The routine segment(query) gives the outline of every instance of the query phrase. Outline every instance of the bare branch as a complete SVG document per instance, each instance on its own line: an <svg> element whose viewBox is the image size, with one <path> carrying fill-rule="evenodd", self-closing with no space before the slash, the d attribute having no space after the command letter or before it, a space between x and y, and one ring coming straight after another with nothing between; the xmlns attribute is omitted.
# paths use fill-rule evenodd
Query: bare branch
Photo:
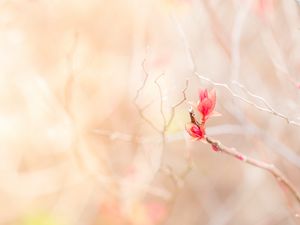
<svg viewBox="0 0 300 225"><path fill-rule="evenodd" d="M247 92L249 95L258 99L263 102L266 106L267 107L263 107L247 99L242 97L233 91L227 84L221 83L216 82L212 80L207 77L200 75L198 72L194 72L195 75L202 80L206 81L211 84L217 87L221 87L227 90L232 96L237 98L242 101L252 106L261 111L266 112L283 119L289 124L295 125L296 126L300 126L300 123L290 119L286 116L274 110L262 97L255 95L252 93L248 91Z"/></svg>
<svg viewBox="0 0 300 225"><path fill-rule="evenodd" d="M254 98L260 100L266 107L269 111L271 113L276 116L281 117L281 118L286 120L287 122L288 123L300 126L300 123L294 122L296 121L291 121L288 117L279 112L276 111L263 97L256 95L252 92L248 90L245 86L241 84L236 81L231 82L236 85L242 89L249 95ZM266 111L265 109L264 111Z"/></svg>
<svg viewBox="0 0 300 225"><path fill-rule="evenodd" d="M155 124L149 119L145 116L144 111L147 108L152 104L149 104L145 107L141 109L139 105L138 106L137 101L148 80L149 76L149 75L145 67L146 59L147 58L145 58L142 63L142 67L145 74L145 77L142 84L138 89L136 93L136 95L133 101L134 104L141 118L147 123L156 131L160 133L161 132L159 128L157 128Z"/></svg>
<svg viewBox="0 0 300 225"><path fill-rule="evenodd" d="M171 114L169 118L167 119L163 109L164 108L163 103L163 98L162 89L158 81L164 74L162 74L156 78L155 83L157 86L159 90L160 100L160 112L162 116L163 120L163 128L162 132L165 132L169 127L173 121L175 116L175 112L177 108L185 102L187 98L186 96L186 92L188 88L189 82L190 81L186 80L184 89L182 91L182 99L178 100L180 101L178 102L171 107Z"/></svg>
<svg viewBox="0 0 300 225"><path fill-rule="evenodd" d="M160 169L159 171L164 173L168 175L174 183L176 190L179 190L179 187L182 186L182 182L192 169L192 167L189 163L184 171L180 175L176 175L171 166L165 164L165 157L166 139L167 139L166 135L166 131L173 121L175 116L175 112L177 108L185 102L187 98L186 96L186 92L188 88L189 83L186 79L185 86L182 91L182 98L175 104L171 108L171 113L169 119L164 111L164 107L163 90L159 81L165 74L163 73L158 76L154 81L154 83L157 87L159 92L160 104L160 113L163 119L163 124L161 129L155 126L153 122L146 118L143 111L151 105L151 103L146 105L142 108L137 104L137 100L139 97L147 82L149 75L145 68L145 59L142 64L143 70L146 75L141 87L137 91L136 95L134 99L134 103L141 117L153 128L159 133L161 134L161 140L154 140L155 141L159 141L162 145L162 153L160 165ZM106 133L103 135L108 135L112 138L117 138L121 139L125 141L132 141L132 136L128 135L124 135L120 134L111 136L111 135ZM138 143L144 143L148 141L152 141L154 139L137 138ZM173 195L176 196L177 194Z"/></svg>
<svg viewBox="0 0 300 225"><path fill-rule="evenodd" d="M190 173L194 167L194 162L190 160L187 163L186 167L180 174L176 174L172 167L168 166L163 167L165 168L161 168L161 172L162 172L166 175L170 177L170 178L174 184L176 188L176 191L183 187L185 180ZM175 195L177 194L179 193L175 193Z"/></svg>
<svg viewBox="0 0 300 225"><path fill-rule="evenodd" d="M146 58L145 58L142 63L142 68L145 75L145 77L142 84L138 89L136 93L136 95L134 99L135 104L137 104L137 100L139 97L141 92L144 88L146 84L149 77L149 75L145 68Z"/></svg>
<svg viewBox="0 0 300 225"><path fill-rule="evenodd" d="M163 106L163 96L162 89L159 83L158 82L159 79L163 76L164 76L164 73L161 74L156 78L154 82L158 88L160 97L160 112L162 116L163 120L163 131L164 133L166 129L166 125L167 121L166 117L164 113Z"/></svg>
<svg viewBox="0 0 300 225"><path fill-rule="evenodd" d="M160 133L161 132L160 129L155 126L153 122L144 115L143 111L139 110L138 111L138 112L142 119L146 122L156 131Z"/></svg>
<svg viewBox="0 0 300 225"><path fill-rule="evenodd" d="M246 4L241 4L241 5L245 6L240 8L236 16L235 21L233 27L231 38L232 39L231 44L231 56L232 60L231 67L231 73L232 71L231 77L235 80L237 80L239 76L240 72L240 42L242 34L242 29L249 11L252 4L252 0L248 0L247 2L246 0Z"/></svg>
<svg viewBox="0 0 300 225"><path fill-rule="evenodd" d="M183 96L182 98L179 102L172 106L171 111L171 115L166 125L166 128L168 128L172 122L174 118L176 109L178 107L185 102L187 98L186 96L186 92L188 88L189 82L189 80L186 80L185 87L182 91L182 96Z"/></svg>
<svg viewBox="0 0 300 225"><path fill-rule="evenodd" d="M175 24L180 37L181 38L186 52L187 58L191 66L192 71L196 71L196 62L194 56L193 56L191 47L188 41L184 31L182 27L179 23L176 17L176 16L173 15L175 14L171 14L171 19Z"/></svg>
<svg viewBox="0 0 300 225"><path fill-rule="evenodd" d="M216 39L220 46L223 50L228 58L231 58L231 53L230 48L228 45L228 38L226 34L226 31L224 30L220 20L217 15L219 14L217 13L215 13L210 5L210 2L208 1L202 1L202 3L205 9L208 14L209 19L210 23L211 26Z"/></svg>
<svg viewBox="0 0 300 225"><path fill-rule="evenodd" d="M299 193L289 179L277 168L272 164L271 164L261 161L255 159L244 155L236 150L236 149L225 146L218 141L213 139L209 137L206 137L206 141L212 146L214 150L219 151L226 154L238 159L246 163L261 169L265 170L270 173L275 177L278 182L284 184L299 203L300 203L300 195Z"/></svg>

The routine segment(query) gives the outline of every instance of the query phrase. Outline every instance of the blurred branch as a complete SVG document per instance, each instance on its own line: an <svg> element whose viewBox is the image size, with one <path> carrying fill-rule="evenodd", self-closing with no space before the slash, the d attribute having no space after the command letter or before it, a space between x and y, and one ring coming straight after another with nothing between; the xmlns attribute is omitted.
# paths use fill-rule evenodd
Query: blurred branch
<svg viewBox="0 0 300 225"><path fill-rule="evenodd" d="M146 69L145 68L146 58L145 58L142 63L142 67L144 74L145 72L145 77L143 81L141 86L138 89L136 93L136 95L133 101L134 104L141 118L148 124L156 131L160 133L161 132L159 128L157 128L155 124L149 119L145 116L144 111L149 105L147 105L147 107L142 108L138 105L137 101L140 96L142 91L145 87L146 84L149 77L149 75Z"/></svg>
<svg viewBox="0 0 300 225"><path fill-rule="evenodd" d="M174 119L175 115L175 111L177 107L178 107L183 103L185 102L186 98L186 91L188 87L188 80L186 80L186 84L184 89L182 91L182 99L177 103L171 107L171 114L168 120L164 112L163 98L162 89L158 81L164 74L161 74L160 76L155 79L155 83L157 86L159 91L160 101L160 112L163 119L163 127L161 132L162 138L163 151L162 153L161 168L164 164L164 156L166 141L166 132L169 127Z"/></svg>
<svg viewBox="0 0 300 225"><path fill-rule="evenodd" d="M165 132L169 127L173 121L174 120L176 108L177 108L186 101L187 97L186 96L186 92L188 88L189 82L189 80L186 80L184 89L182 91L182 99L180 100L175 104L171 107L171 114L169 118L170 119L167 119L165 113L164 115L163 106L163 101L162 90L160 85L158 82L158 81L162 76L164 74L162 74L155 80L155 84L156 84L159 90L160 98L160 112L163 118L163 132Z"/></svg>
<svg viewBox="0 0 300 225"><path fill-rule="evenodd" d="M138 105L137 101L146 85L147 82L149 78L149 74L146 69L145 67L146 59L144 59L142 63L142 67L145 74L145 78L144 78L141 86L139 87L133 100L134 104L136 107L141 118L145 121L155 130L159 133L161 133L166 132L166 131L173 121L175 116L175 113L176 109L186 101L186 92L188 88L189 82L190 81L186 80L184 89L182 91L182 98L175 104L171 107L171 114L169 118L168 119L164 111L163 96L162 89L160 84L159 81L161 77L165 75L164 73L160 74L155 80L154 82L157 87L158 87L160 99L160 113L163 119L163 124L162 129L159 128L151 121L145 116L144 111L146 109L152 104L150 103L148 104L142 108Z"/></svg>
<svg viewBox="0 0 300 225"><path fill-rule="evenodd" d="M120 132L116 131L107 130L101 129L96 129L92 131L92 132L98 135L104 136L108 138L113 141L117 140L127 142L133 142L133 141L139 144L156 143L161 141L156 139L158 138L156 137L137 137L134 135Z"/></svg>
<svg viewBox="0 0 300 225"><path fill-rule="evenodd" d="M182 96L183 96L181 100L177 103L171 107L171 115L166 125L167 129L169 127L173 120L175 115L176 108L178 107L185 102L187 98L186 96L186 92L188 88L189 82L189 80L186 80L185 87L182 91Z"/></svg>
<svg viewBox="0 0 300 225"><path fill-rule="evenodd" d="M223 26L221 23L220 19L217 17L218 13L215 13L210 5L210 2L208 1L202 1L203 5L206 10L206 11L208 14L209 20L211 24L212 29L216 39L220 46L226 54L230 60L232 52L231 54L230 48L228 45L228 38L229 37L225 36L226 32L223 28Z"/></svg>
<svg viewBox="0 0 300 225"><path fill-rule="evenodd" d="M271 164L261 161L255 159L242 154L242 153L238 152L236 149L225 146L218 141L213 139L209 137L205 137L206 141L210 144L215 151L219 151L242 161L246 163L256 167L264 170L268 172L274 176L278 182L284 184L299 203L300 203L300 195L299 193L291 182L281 171L272 164Z"/></svg>
<svg viewBox="0 0 300 225"><path fill-rule="evenodd" d="M173 15L175 14L171 14L171 19L174 23L175 24L180 37L181 38L184 45L185 50L186 52L187 58L191 67L192 72L193 71L197 71L195 59L192 53L192 50L186 36L184 31L182 27L179 23L176 17L176 16Z"/></svg>
<svg viewBox="0 0 300 225"><path fill-rule="evenodd" d="M158 88L159 92L160 100L160 112L163 119L163 128L162 132L165 132L166 130L166 125L167 121L163 108L163 96L162 89L159 83L158 82L159 79L163 76L164 76L164 73L163 73L157 77L154 82Z"/></svg>
<svg viewBox="0 0 300 225"><path fill-rule="evenodd" d="M75 73L74 75L73 61L76 49L78 44L78 39L79 35L76 31L74 34L74 41L69 51L66 56L67 68L68 74L67 80L65 86L65 93L64 106L66 111L72 119L73 121L73 113L71 109L73 89L74 85Z"/></svg>
<svg viewBox="0 0 300 225"><path fill-rule="evenodd" d="M299 88L299 82L292 76L294 69L295 68L291 68L291 64L289 55L291 54L291 53L284 50L275 34L274 28L270 27L269 27L263 35L263 43L267 49L268 50L268 54L274 66L277 70L278 72L275 74L281 74L280 78L284 80L287 78L287 79L295 88ZM289 38L288 42L293 43L293 39ZM294 45L291 44L289 48L294 48ZM270 50L273 49L273 51Z"/></svg>
<svg viewBox="0 0 300 225"><path fill-rule="evenodd" d="M194 168L194 164L192 160L189 160L187 164L185 169L178 175L176 173L172 168L173 167L168 166L161 168L161 172L162 172L168 176L170 176L169 177L174 185L174 189L172 199L171 197L168 203L169 212L169 216L172 212L180 191L184 185L185 181L187 177L193 169ZM168 219L164 222L167 223Z"/></svg>
<svg viewBox="0 0 300 225"><path fill-rule="evenodd" d="M245 4L241 4L241 9L239 9L237 14L235 18L235 20L232 31L231 38L231 76L233 80L238 80L238 79L240 72L240 43L243 27L244 24L249 11L252 5L253 1L251 0L247 0Z"/></svg>
<svg viewBox="0 0 300 225"><path fill-rule="evenodd" d="M181 92L182 96L178 102L174 104L171 108L171 112L169 118L164 111L164 107L163 90L159 81L165 74L163 73L158 76L154 81L154 83L157 87L159 92L160 108L160 113L162 117L163 121L162 127L161 129L154 125L154 123L144 116L143 111L152 104L148 104L142 108L138 105L137 101L143 89L144 89L149 78L149 74L145 67L146 59L144 59L142 65L143 70L145 74L145 77L141 86L137 91L136 95L134 99L134 103L138 111L140 116L153 128L159 133L161 134L162 139L160 140L162 144L162 156L160 166L160 172L164 172L170 176L174 182L175 186L179 188L179 185L177 177L182 177L183 180L192 168L189 164L187 167L187 171L184 171L182 175L178 176L174 173L172 169L169 165L165 166L164 155L166 144L167 137L166 134L167 129L169 128L175 117L175 113L177 108L183 104L187 100L186 93L190 81L186 80L185 85ZM105 135L109 135L113 139L117 137L125 141L132 141L133 139L132 135L113 134L105 133ZM153 139L142 138L138 138L134 140L140 143L144 143L153 140Z"/></svg>
<svg viewBox="0 0 300 225"><path fill-rule="evenodd" d="M264 130L247 120L248 121L243 121L244 125L227 124L222 125L214 126L206 128L208 134L213 135L246 135L244 134L250 135L253 137L258 137L262 138L268 146L268 148L272 148L278 154L283 157L294 165L300 168L300 156L296 154L293 150L279 140L278 140ZM161 143L161 140L156 137L158 136L146 136L148 137L140 136L138 137L134 135L110 130L96 129L91 132L105 137L113 141L135 142L139 144L150 144ZM166 142L171 143L184 140L183 132L178 132L174 134L170 134L166 135ZM233 112L232 113L233 116L240 120Z"/></svg>
<svg viewBox="0 0 300 225"><path fill-rule="evenodd" d="M142 63L142 68L145 75L145 79L144 77L142 85L138 89L136 93L136 95L134 99L134 102L137 103L137 99L139 98L141 92L144 88L146 84L149 77L149 75L145 68L146 58L145 58Z"/></svg>
<svg viewBox="0 0 300 225"><path fill-rule="evenodd" d="M161 169L162 172L166 174L166 175L170 177L170 178L174 184L176 188L176 191L183 187L184 183L185 180L188 175L192 170L194 166L193 162L191 161L190 160L187 164L186 168L178 175L175 172L172 167L168 166L165 167ZM176 193L175 194L176 196Z"/></svg>

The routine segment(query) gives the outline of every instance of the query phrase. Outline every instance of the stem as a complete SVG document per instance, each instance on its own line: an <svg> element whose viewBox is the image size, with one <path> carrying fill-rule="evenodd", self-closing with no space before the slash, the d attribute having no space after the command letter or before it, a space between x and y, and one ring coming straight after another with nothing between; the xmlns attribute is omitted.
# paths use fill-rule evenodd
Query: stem
<svg viewBox="0 0 300 225"><path fill-rule="evenodd" d="M277 167L272 164L271 164L261 161L255 159L244 155L236 150L236 149L225 146L218 141L213 139L209 137L206 137L206 141L214 148L212 149L225 153L242 161L258 168L265 170L270 173L275 177L278 182L280 182L285 185L298 202L299 204L300 202L300 195L299 193L291 182Z"/></svg>

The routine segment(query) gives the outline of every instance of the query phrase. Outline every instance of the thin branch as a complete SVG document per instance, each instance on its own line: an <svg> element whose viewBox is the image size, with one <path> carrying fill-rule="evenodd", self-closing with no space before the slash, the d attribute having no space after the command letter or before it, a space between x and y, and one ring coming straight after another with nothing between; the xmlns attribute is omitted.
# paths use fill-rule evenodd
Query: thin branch
<svg viewBox="0 0 300 225"><path fill-rule="evenodd" d="M189 80L186 80L185 87L182 91L182 95L183 97L179 102L172 106L171 111L171 115L166 125L166 128L168 128L172 122L175 116L175 112L177 107L178 107L182 104L187 100L186 94L187 88L188 90Z"/></svg>
<svg viewBox="0 0 300 225"><path fill-rule="evenodd" d="M139 108L143 111L144 111L152 105L155 101L154 99L152 100L148 103L145 105L140 107L142 108Z"/></svg>
<svg viewBox="0 0 300 225"><path fill-rule="evenodd" d="M190 64L192 72L193 71L197 71L196 66L196 62L194 56L193 56L191 47L188 41L184 31L182 27L178 21L176 17L172 12L171 16L171 19L174 23L175 24L180 37L183 43L185 50L185 52L187 56L188 61Z"/></svg>
<svg viewBox="0 0 300 225"><path fill-rule="evenodd" d="M223 28L223 26L221 23L221 21L218 16L218 13L215 13L210 5L210 2L208 1L202 1L202 3L208 15L210 23L210 26L213 32L216 39L220 46L226 54L226 55L230 60L231 56L231 53L230 48L228 45L229 42L228 39L226 32Z"/></svg>
<svg viewBox="0 0 300 225"><path fill-rule="evenodd" d="M185 178L190 172L192 169L192 165L188 164L186 169L181 175L177 175L173 170L171 166L167 165L165 167L165 154L164 156L165 151L167 138L166 136L166 132L173 120L174 120L176 108L178 107L186 101L186 91L188 88L189 81L187 79L186 81L184 89L182 91L182 99L180 100L175 104L171 107L171 114L169 118L167 120L167 117L164 112L163 95L162 89L160 85L159 80L164 74L162 74L156 78L155 81L156 86L158 87L160 99L160 112L162 116L163 120L163 128L161 132L162 138L162 145L163 147L162 156L160 168L160 171L165 172L171 179L175 185L177 191L180 187L181 187ZM177 195L176 193L175 196Z"/></svg>
<svg viewBox="0 0 300 225"><path fill-rule="evenodd" d="M243 85L236 81L231 82L236 85L249 95L254 98L260 100L266 107L269 111L271 113L274 115L286 120L287 122L288 123L300 126L300 123L298 123L289 119L288 117L277 111L262 97L255 94L249 90Z"/></svg>
<svg viewBox="0 0 300 225"><path fill-rule="evenodd" d="M284 184L299 203L300 203L300 195L299 193L289 179L276 167L272 164L257 160L253 158L246 156L235 149L234 148L230 148L220 143L220 142L209 137L205 137L206 141L212 146L214 150L219 151L226 154L238 159L246 163L256 167L264 170L268 172L274 176L278 182Z"/></svg>
<svg viewBox="0 0 300 225"><path fill-rule="evenodd" d="M182 99L181 99L175 104L171 107L171 114L168 120L163 110L163 98L162 89L158 81L164 74L162 74L156 78L155 83L157 86L159 90L160 100L160 112L163 118L163 128L162 132L165 132L169 127L173 121L175 116L175 112L177 108L185 102L187 98L186 96L186 92L188 88L189 82L189 80L186 80L184 89L182 91Z"/></svg>
<svg viewBox="0 0 300 225"><path fill-rule="evenodd" d="M189 160L187 163L186 167L180 174L176 174L172 167L168 166L161 168L161 172L162 172L169 177L175 186L176 190L177 191L184 186L184 183L187 177L193 169L195 166L193 161ZM175 195L177 194L179 193L175 193Z"/></svg>
<svg viewBox="0 0 300 225"><path fill-rule="evenodd" d="M283 119L289 124L295 125L296 126L300 126L300 123L290 119L286 116L274 110L263 98L253 94L252 92L247 93L253 97L257 98L264 102L264 104L267 104L266 107L259 106L258 104L247 99L242 97L234 92L227 84L221 83L216 82L212 80L207 77L201 75L197 72L194 72L195 75L199 78L215 86L224 88L225 89L234 97L235 97L244 102L252 106L261 111L266 112Z"/></svg>
<svg viewBox="0 0 300 225"><path fill-rule="evenodd" d="M125 133L117 131L108 130L102 129L96 129L90 132L93 134L98 135L108 138L112 141L121 141L130 143L134 142L142 145L147 144L157 144L161 143L161 140L156 136L158 135L148 136L141 136Z"/></svg>
<svg viewBox="0 0 300 225"><path fill-rule="evenodd" d="M161 74L156 78L154 82L158 88L159 92L160 100L160 112L162 116L163 120L163 132L165 132L166 128L166 126L167 120L163 110L163 96L162 89L159 83L158 82L158 81L161 77L165 75L163 72L162 74Z"/></svg>
<svg viewBox="0 0 300 225"><path fill-rule="evenodd" d="M252 0L248 0L245 4L241 4L241 9L238 10L233 27L231 37L231 57L232 61L231 66L231 76L233 80L237 80L239 76L240 72L240 43L242 34L243 26L245 22L247 16L252 4Z"/></svg>
<svg viewBox="0 0 300 225"><path fill-rule="evenodd" d="M171 108L171 113L168 119L164 111L163 90L159 82L159 80L166 74L162 73L154 80L154 83L157 87L159 92L160 104L160 113L163 119L162 129L157 128L149 119L145 117L144 112L143 114L144 109L148 108L151 104L147 104L143 109L137 104L137 100L145 86L149 76L145 68L145 59L142 64L143 70L146 75L141 87L137 91L136 95L134 99L134 103L141 117L151 126L159 133L160 133L162 138L160 141L162 144L162 156L160 164L160 171L166 173L171 179L174 183L177 190L179 189L179 187L185 178L189 173L192 169L192 166L189 164L182 174L176 175L171 167L172 166L165 165L164 154L166 146L166 132L168 128L171 124L174 119L176 109L185 102L187 98L186 96L186 92L188 88L189 83L186 79L185 86L182 91L182 98L175 104ZM117 137L122 139L125 141L132 141L131 136L126 136L119 135L115 136L110 136L112 139ZM142 139L138 139L140 143L150 141L144 138Z"/></svg>
<svg viewBox="0 0 300 225"><path fill-rule="evenodd" d="M160 129L155 126L153 122L144 115L143 111L139 110L138 111L138 112L142 119L146 122L156 131L160 133L161 132Z"/></svg>
<svg viewBox="0 0 300 225"><path fill-rule="evenodd" d="M225 106L225 107L229 113L230 112L242 125L240 127L243 131L244 134L247 130L247 133L253 137L257 137L260 139L262 138L268 147L268 148L273 150L278 154L299 168L300 168L300 157L295 151L291 149L285 144L281 142L281 141L274 137L263 129L258 126L250 120L244 115L244 112L240 111L233 110L231 106ZM213 135L217 134L219 133L213 133L215 134Z"/></svg>
<svg viewBox="0 0 300 225"><path fill-rule="evenodd" d="M148 80L149 76L149 75L145 67L146 59L147 58L145 58L142 63L142 67L144 74L145 72L145 77L142 84L138 89L137 91L134 99L133 102L141 118L148 124L156 131L159 133L161 132L159 128L149 119L145 116L144 111L144 110L150 106L151 105L148 105L142 109L140 107L137 102L138 99Z"/></svg>
<svg viewBox="0 0 300 225"><path fill-rule="evenodd" d="M139 97L141 92L144 88L146 84L149 77L149 75L145 68L146 58L145 58L142 63L142 68L145 75L145 79L144 77L142 85L138 89L136 93L136 95L134 99L135 104L137 104L137 100Z"/></svg>

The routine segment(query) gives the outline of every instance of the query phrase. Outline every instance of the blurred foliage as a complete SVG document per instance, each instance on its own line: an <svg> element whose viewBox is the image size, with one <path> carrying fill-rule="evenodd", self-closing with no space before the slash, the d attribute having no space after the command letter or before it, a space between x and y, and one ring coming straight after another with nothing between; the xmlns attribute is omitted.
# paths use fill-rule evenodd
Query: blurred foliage
<svg viewBox="0 0 300 225"><path fill-rule="evenodd" d="M62 223L57 221L53 216L47 213L34 213L36 214L27 215L23 218L21 222L17 223L17 225L66 225Z"/></svg>

